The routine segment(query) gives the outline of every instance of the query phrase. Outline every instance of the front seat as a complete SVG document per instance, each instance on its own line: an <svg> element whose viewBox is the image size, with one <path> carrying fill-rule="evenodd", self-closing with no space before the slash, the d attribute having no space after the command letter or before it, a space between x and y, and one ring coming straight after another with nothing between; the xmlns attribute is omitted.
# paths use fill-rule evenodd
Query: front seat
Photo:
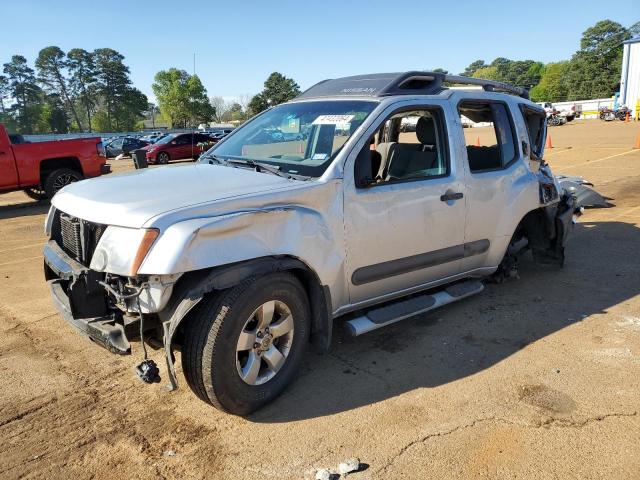
<svg viewBox="0 0 640 480"><path fill-rule="evenodd" d="M420 143L416 144L404 144L398 143L389 153L387 160L388 167L386 180L409 178L425 175L426 171L432 169L437 166L438 157L437 146L437 136L435 122L431 117L420 117L416 124L416 137Z"/></svg>

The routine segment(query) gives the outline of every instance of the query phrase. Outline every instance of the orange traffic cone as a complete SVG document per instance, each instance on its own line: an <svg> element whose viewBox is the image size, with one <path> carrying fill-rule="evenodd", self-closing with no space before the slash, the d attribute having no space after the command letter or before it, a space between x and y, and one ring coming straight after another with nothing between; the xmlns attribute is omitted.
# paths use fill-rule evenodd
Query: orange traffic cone
<svg viewBox="0 0 640 480"><path fill-rule="evenodd" d="M481 146L480 139L478 135L476 142L476 146L479 147Z"/></svg>
<svg viewBox="0 0 640 480"><path fill-rule="evenodd" d="M548 134L546 139L546 143L545 148L550 149L554 148L552 142L551 136L552 135Z"/></svg>
<svg viewBox="0 0 640 480"><path fill-rule="evenodd" d="M633 148L636 149L640 149L640 131L639 131L636 137L636 139L635 144Z"/></svg>

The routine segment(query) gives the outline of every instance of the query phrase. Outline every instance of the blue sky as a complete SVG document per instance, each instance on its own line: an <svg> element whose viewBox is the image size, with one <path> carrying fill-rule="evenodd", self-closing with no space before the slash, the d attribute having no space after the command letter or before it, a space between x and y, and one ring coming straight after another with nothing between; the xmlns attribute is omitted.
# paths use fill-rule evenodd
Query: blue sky
<svg viewBox="0 0 640 480"><path fill-rule="evenodd" d="M269 72L278 71L295 79L303 89L322 79L354 74L442 67L457 74L472 61L481 58L489 62L498 56L516 59L532 59L546 62L567 59L578 48L581 32L601 19L610 18L628 27L640 19L640 0L569 1L413 1L409 2L329 0L313 2L283 0L277 1L240 0L223 2L110 0L106 2L67 0L1 0L0 63L7 62L12 54L20 53L32 62L42 46L57 45L65 51L75 47L91 50L102 47L114 48L124 55L134 84L150 97L154 74L159 70L174 67L192 71L194 52L196 56L196 69L210 95L229 97L258 92Z"/></svg>

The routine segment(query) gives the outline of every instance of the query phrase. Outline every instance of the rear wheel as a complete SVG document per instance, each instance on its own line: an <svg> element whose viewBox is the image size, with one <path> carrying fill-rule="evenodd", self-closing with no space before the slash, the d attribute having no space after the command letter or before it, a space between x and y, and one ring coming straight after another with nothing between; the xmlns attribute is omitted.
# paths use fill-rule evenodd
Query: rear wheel
<svg viewBox="0 0 640 480"><path fill-rule="evenodd" d="M300 282L292 275L285 273L278 273L259 278L252 278L230 289L214 294L203 300L187 321L182 348L183 371L190 387L201 399L224 411L239 415L247 415L276 398L292 380L302 360L309 336L310 314L306 294Z"/></svg>
<svg viewBox="0 0 640 480"><path fill-rule="evenodd" d="M170 157L168 153L166 152L160 152L159 154L158 152L156 159L156 163L161 164L165 164L169 163Z"/></svg>
<svg viewBox="0 0 640 480"><path fill-rule="evenodd" d="M63 168L52 171L47 177L44 183L44 190L48 198L52 198L59 190L69 184L83 179L83 175L75 170L67 168Z"/></svg>
<svg viewBox="0 0 640 480"><path fill-rule="evenodd" d="M40 201L47 199L47 195L43 188L39 187L33 187L25 189L24 191L26 195L35 200Z"/></svg>

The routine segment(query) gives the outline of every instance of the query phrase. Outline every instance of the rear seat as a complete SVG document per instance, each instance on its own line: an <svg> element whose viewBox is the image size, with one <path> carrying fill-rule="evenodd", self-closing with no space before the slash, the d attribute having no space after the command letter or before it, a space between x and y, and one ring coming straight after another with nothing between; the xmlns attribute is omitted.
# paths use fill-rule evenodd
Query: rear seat
<svg viewBox="0 0 640 480"><path fill-rule="evenodd" d="M467 146L467 155L471 172L496 169L501 167L500 155L497 144L493 146Z"/></svg>

